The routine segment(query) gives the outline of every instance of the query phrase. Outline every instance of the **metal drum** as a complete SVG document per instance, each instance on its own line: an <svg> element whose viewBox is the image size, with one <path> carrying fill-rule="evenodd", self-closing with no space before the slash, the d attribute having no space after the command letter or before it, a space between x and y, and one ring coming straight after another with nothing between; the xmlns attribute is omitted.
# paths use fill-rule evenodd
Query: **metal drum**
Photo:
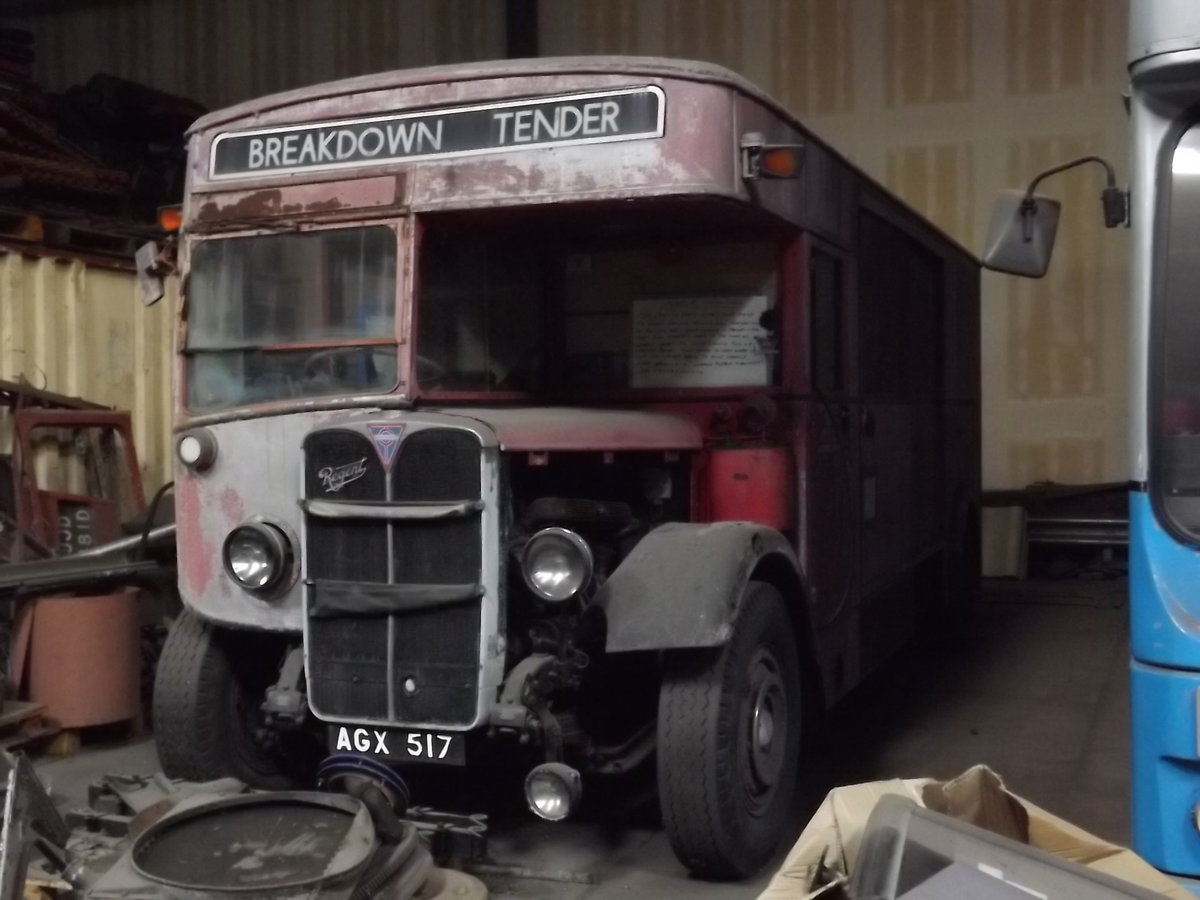
<svg viewBox="0 0 1200 900"><path fill-rule="evenodd" d="M178 810L149 827L134 843L129 860L134 871L143 878L186 893L284 897L311 896L342 885L352 886L365 868L375 846L375 830L364 804L350 797L306 792L281 792L208 799Z"/></svg>

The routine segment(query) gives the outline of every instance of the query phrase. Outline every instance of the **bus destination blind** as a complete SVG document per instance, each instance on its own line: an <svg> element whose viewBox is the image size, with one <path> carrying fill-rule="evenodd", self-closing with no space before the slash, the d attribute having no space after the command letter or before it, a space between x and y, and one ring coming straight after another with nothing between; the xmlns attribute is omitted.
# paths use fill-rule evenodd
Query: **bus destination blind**
<svg viewBox="0 0 1200 900"><path fill-rule="evenodd" d="M615 91L533 99L321 123L220 134L213 142L210 172L214 179L365 166L438 157L463 156L559 145L574 145L662 137L666 102L660 88L650 86Z"/></svg>

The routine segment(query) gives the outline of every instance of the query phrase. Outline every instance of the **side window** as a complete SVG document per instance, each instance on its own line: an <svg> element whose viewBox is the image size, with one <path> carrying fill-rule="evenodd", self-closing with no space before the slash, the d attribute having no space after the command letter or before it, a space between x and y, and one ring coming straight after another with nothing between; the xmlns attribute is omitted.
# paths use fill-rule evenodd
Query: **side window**
<svg viewBox="0 0 1200 900"><path fill-rule="evenodd" d="M1150 369L1157 399L1148 413L1152 424L1152 488L1167 525L1200 543L1200 353L1200 304L1195 287L1200 280L1200 125L1195 125L1183 134L1168 161L1171 171L1160 174L1160 183L1169 188L1169 196L1162 198L1168 211L1155 238L1165 245L1158 257L1163 267L1160 281L1155 286Z"/></svg>
<svg viewBox="0 0 1200 900"><path fill-rule="evenodd" d="M900 403L940 401L942 384L941 365L944 359L942 309L945 283L942 260L927 247L902 229L867 209L860 215L860 249L858 261L859 351L862 399Z"/></svg>
<svg viewBox="0 0 1200 900"><path fill-rule="evenodd" d="M839 394L845 391L844 338L845 334L842 263L839 259L819 248L813 248L809 258L810 342L811 378L814 390L820 394Z"/></svg>

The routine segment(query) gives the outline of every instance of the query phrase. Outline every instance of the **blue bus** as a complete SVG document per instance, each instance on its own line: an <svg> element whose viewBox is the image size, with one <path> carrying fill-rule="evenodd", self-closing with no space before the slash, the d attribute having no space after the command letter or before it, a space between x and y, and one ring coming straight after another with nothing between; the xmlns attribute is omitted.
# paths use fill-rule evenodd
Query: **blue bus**
<svg viewBox="0 0 1200 900"><path fill-rule="evenodd" d="M1151 863L1173 874L1200 879L1200 561L1200 298L1195 294L1200 283L1200 5L1190 0L1133 0L1130 9L1132 260L1132 453L1130 577L1131 594L1133 821L1135 848Z"/></svg>
<svg viewBox="0 0 1200 900"><path fill-rule="evenodd" d="M1129 223L1131 261L1131 399L1130 559L1133 848L1153 865L1180 878L1200 895L1200 4L1194 0L1131 0L1129 22L1131 177L1128 195L1116 187L1111 167L1103 205L1109 226ZM1037 276L1045 272L1057 222L1058 203L1033 191L1050 170L1037 178L1027 191L1006 192L996 204L984 264L1014 274Z"/></svg>

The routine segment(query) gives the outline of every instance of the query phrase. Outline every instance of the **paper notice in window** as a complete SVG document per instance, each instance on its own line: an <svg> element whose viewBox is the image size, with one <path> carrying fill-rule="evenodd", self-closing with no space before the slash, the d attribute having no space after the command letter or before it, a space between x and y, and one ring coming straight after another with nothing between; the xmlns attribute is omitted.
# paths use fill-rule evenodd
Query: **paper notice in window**
<svg viewBox="0 0 1200 900"><path fill-rule="evenodd" d="M671 387L720 387L765 386L769 384L769 359L763 348L768 332L760 326L760 318L767 308L766 295L744 297L687 297L639 300L633 304L631 381L634 388Z"/></svg>

